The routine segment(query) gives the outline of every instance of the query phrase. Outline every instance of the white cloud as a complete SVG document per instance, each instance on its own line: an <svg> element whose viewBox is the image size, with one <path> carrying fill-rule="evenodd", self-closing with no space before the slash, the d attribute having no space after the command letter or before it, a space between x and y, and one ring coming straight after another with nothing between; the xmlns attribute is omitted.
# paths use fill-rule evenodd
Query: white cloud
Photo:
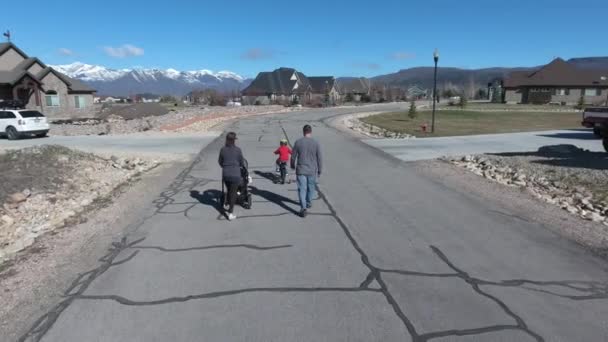
<svg viewBox="0 0 608 342"><path fill-rule="evenodd" d="M246 51L241 55L241 59L254 61L259 60L272 59L274 55L274 51L266 49L258 48L251 48Z"/></svg>
<svg viewBox="0 0 608 342"><path fill-rule="evenodd" d="M117 47L113 47L107 46L103 48L106 54L109 56L117 58L122 58L136 56L140 56L144 54L144 49L138 47L133 45L127 44Z"/></svg>
<svg viewBox="0 0 608 342"><path fill-rule="evenodd" d="M393 59L398 60L403 60L416 58L414 53L404 52L395 52L392 56Z"/></svg>
<svg viewBox="0 0 608 342"><path fill-rule="evenodd" d="M71 50L67 48L59 48L58 51L59 54L63 56L74 56L75 53Z"/></svg>

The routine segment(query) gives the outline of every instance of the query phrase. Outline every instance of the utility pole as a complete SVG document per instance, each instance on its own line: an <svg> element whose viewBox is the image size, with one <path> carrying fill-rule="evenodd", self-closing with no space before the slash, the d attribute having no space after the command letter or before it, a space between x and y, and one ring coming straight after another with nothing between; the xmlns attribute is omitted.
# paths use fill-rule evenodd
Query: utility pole
<svg viewBox="0 0 608 342"><path fill-rule="evenodd" d="M434 79L433 96L432 118L431 129L431 133L435 133L435 116L436 108L437 90L437 68L439 57L439 52L436 48L433 55L434 61Z"/></svg>

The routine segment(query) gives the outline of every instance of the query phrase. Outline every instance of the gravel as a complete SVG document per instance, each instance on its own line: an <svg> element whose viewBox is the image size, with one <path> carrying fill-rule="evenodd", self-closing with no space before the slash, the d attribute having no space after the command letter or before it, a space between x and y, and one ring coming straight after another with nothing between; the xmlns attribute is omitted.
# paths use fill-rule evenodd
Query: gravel
<svg viewBox="0 0 608 342"><path fill-rule="evenodd" d="M485 155L489 160L514 169L522 169L528 174L541 175L551 181L562 182L566 187L583 189L592 193L597 200L608 202L608 153L586 151L571 145L542 146L537 152L527 153L508 153L492 155Z"/></svg>

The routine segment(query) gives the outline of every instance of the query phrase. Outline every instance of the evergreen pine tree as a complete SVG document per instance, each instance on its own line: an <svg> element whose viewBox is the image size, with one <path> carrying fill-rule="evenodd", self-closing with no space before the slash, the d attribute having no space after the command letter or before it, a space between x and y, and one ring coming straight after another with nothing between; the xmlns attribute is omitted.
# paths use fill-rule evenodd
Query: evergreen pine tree
<svg viewBox="0 0 608 342"><path fill-rule="evenodd" d="M415 119L417 116L418 115L417 110L415 103L416 102L412 100L411 102L410 100L410 107L408 113L408 117L411 119Z"/></svg>

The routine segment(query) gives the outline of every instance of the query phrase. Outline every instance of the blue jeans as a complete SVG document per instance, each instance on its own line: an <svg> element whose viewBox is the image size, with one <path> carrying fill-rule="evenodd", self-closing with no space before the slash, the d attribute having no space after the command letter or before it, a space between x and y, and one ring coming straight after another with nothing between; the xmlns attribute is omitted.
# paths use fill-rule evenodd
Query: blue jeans
<svg viewBox="0 0 608 342"><path fill-rule="evenodd" d="M317 176L297 175L297 179L298 189L300 204L302 209L306 209L311 206L312 201L315 197L316 185Z"/></svg>

